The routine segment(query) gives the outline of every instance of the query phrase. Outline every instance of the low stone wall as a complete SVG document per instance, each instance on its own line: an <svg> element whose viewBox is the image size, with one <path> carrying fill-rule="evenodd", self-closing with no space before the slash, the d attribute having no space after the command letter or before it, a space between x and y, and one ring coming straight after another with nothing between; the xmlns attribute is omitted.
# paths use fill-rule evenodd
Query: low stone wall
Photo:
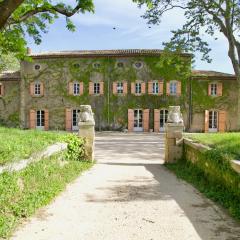
<svg viewBox="0 0 240 240"><path fill-rule="evenodd" d="M192 162L192 163L196 163L198 161L203 157L203 153L204 153L207 151L211 150L211 148L207 146L190 139L186 138L184 138L183 143L183 147L184 149L183 154L185 159ZM231 162L231 166L235 172L239 173L240 175L240 161L238 160L232 160Z"/></svg>
<svg viewBox="0 0 240 240"><path fill-rule="evenodd" d="M56 143L48 147L44 150L38 153L34 153L30 158L21 160L17 162L7 164L3 166L0 166L0 174L4 172L10 172L19 171L24 169L31 163L40 161L40 160L51 156L67 149L67 144L65 143Z"/></svg>

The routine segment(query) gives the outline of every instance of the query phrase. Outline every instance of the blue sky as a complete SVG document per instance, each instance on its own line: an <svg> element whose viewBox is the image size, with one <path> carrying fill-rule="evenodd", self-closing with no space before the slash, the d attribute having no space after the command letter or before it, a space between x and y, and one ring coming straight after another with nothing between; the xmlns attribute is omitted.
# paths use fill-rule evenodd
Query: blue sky
<svg viewBox="0 0 240 240"><path fill-rule="evenodd" d="M170 31L179 27L184 23L184 16L180 10L176 10L165 15L160 26L152 26L152 28L148 28L146 21L140 16L144 14L144 9L139 9L136 4L129 0L94 0L95 6L95 14L84 14L75 15L72 19L78 29L73 33L66 30L64 17L59 19L49 27L49 32L43 35L42 45L36 46L31 39L28 39L29 45L34 52L48 51L69 50L116 49L143 48L162 48L161 43L170 39L171 35ZM195 64L195 69L213 70L232 73L233 71L230 60L227 55L227 43L222 34L221 33L217 34L218 40L216 41L207 36L203 36L210 44L213 50L210 55L214 61L210 64L203 62L198 57ZM67 2L74 2L73 0L69 0ZM114 26L116 30L113 29Z"/></svg>

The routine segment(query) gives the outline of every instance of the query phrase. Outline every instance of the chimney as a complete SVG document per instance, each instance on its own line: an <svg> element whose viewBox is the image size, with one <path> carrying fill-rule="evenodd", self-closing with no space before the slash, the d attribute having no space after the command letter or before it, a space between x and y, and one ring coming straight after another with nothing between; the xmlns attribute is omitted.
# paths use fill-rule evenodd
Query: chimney
<svg viewBox="0 0 240 240"><path fill-rule="evenodd" d="M27 47L27 55L31 55L32 53L32 52L31 48Z"/></svg>

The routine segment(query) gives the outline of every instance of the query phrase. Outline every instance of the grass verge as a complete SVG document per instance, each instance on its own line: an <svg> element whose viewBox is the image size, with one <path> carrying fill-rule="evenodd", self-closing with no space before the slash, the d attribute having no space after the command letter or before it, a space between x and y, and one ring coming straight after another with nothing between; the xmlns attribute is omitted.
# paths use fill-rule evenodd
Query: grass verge
<svg viewBox="0 0 240 240"><path fill-rule="evenodd" d="M206 170L200 166L184 160L180 160L175 164L166 164L167 168L175 173L177 177L186 181L191 184L202 193L207 197L216 202L228 210L231 215L236 219L240 220L240 176L239 176L225 165L225 171L224 175L217 167L212 173L209 173L214 165L210 166L208 170ZM208 165L206 165L207 161L205 160L205 169L206 169Z"/></svg>
<svg viewBox="0 0 240 240"><path fill-rule="evenodd" d="M90 168L94 164L84 161L65 161L63 160L64 153L62 153L29 165L27 168L19 172L11 173L4 173L0 175L0 238L8 238L19 223L24 219L32 215L39 208L51 202L54 197L64 190L67 184L72 181L84 171Z"/></svg>
<svg viewBox="0 0 240 240"><path fill-rule="evenodd" d="M29 158L33 153L38 152L44 149L48 146L56 142L61 141L62 137L67 135L66 133L58 132L51 132L32 130L23 130L11 128L0 127L0 166L10 162L14 162L18 160Z"/></svg>
<svg viewBox="0 0 240 240"><path fill-rule="evenodd" d="M192 134L185 134L185 136L194 140L198 142L200 142L213 148L217 149L223 153L229 155L229 157L237 159L240 159L240 133L196 133Z"/></svg>

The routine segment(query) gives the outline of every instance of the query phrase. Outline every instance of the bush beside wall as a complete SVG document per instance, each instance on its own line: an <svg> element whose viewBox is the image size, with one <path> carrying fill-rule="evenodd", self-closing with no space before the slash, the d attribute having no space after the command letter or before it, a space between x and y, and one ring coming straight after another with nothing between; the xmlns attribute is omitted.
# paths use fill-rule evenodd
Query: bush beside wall
<svg viewBox="0 0 240 240"><path fill-rule="evenodd" d="M231 166L229 157L225 154L217 150L200 151L188 144L184 144L184 152L183 157L180 161L175 164L171 165L166 165L167 167L175 172L177 176L191 183L203 193L208 197L220 204L229 210L230 214L240 220L240 175L233 170Z"/></svg>

